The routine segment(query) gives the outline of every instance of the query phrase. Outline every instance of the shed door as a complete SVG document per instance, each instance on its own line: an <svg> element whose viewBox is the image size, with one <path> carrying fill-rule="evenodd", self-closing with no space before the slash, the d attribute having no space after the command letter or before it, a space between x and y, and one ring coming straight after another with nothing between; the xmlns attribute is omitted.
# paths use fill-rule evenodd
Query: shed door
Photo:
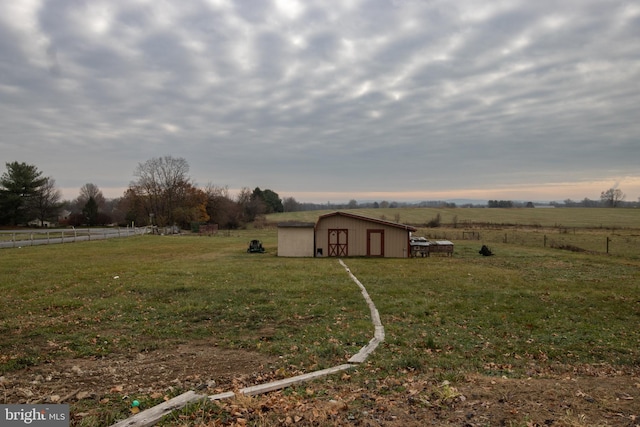
<svg viewBox="0 0 640 427"><path fill-rule="evenodd" d="M348 229L328 229L328 256L348 256Z"/></svg>
<svg viewBox="0 0 640 427"><path fill-rule="evenodd" d="M367 256L376 257L384 257L384 230L373 229L369 229L367 232Z"/></svg>

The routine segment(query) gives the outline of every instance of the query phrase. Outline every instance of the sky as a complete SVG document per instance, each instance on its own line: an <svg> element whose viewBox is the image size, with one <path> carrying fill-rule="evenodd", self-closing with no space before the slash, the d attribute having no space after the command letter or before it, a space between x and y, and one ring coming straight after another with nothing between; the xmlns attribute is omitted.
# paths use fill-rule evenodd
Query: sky
<svg viewBox="0 0 640 427"><path fill-rule="evenodd" d="M97 184L107 198L120 197L133 180L136 167L150 159L167 156L186 159L190 167L189 175L198 186L226 186L233 192L243 187L269 189L302 202L342 202L350 200L411 201L456 199L553 201L599 199L601 191L619 187L631 202L640 198L640 4L634 0L334 0L235 0L24 0L0 2L0 164L16 161L37 166L44 176L52 177L67 199L75 198L85 183Z"/></svg>

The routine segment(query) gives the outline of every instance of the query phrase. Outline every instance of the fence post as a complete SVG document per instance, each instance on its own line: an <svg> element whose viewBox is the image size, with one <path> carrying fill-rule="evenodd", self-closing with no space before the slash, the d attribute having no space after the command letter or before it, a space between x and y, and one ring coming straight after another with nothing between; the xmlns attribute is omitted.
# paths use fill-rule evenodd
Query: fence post
<svg viewBox="0 0 640 427"><path fill-rule="evenodd" d="M609 254L609 242L612 240L608 237L610 236L607 236L606 241L606 253Z"/></svg>

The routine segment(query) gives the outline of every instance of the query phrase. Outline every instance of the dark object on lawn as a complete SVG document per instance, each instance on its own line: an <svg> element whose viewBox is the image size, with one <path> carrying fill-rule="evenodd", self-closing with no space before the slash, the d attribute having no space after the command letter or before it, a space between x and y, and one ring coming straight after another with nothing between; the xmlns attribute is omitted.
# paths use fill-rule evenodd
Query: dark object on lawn
<svg viewBox="0 0 640 427"><path fill-rule="evenodd" d="M491 250L485 245L484 244L478 253L484 256L492 256L493 254Z"/></svg>
<svg viewBox="0 0 640 427"><path fill-rule="evenodd" d="M249 247L247 250L247 253L264 253L265 249L263 248L262 243L258 240L251 240Z"/></svg>

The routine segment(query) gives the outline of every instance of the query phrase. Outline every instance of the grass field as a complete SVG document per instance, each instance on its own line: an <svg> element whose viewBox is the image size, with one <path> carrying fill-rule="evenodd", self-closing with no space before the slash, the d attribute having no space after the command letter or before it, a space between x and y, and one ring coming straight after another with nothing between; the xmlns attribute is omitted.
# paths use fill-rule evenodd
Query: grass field
<svg viewBox="0 0 640 427"><path fill-rule="evenodd" d="M104 241L0 250L0 376L65 358L108 358L115 354L167 349L188 341L211 340L221 348L247 349L273 358L273 371L303 372L344 363L374 336L368 310L358 290L335 259L297 259L276 257L277 236L274 228L226 233L214 237L184 236L145 236ZM388 336L354 380L366 389L370 381L413 374L429 376L434 381L457 381L474 374L514 378L540 378L607 366L616 371L637 374L640 363L640 259L637 248L610 256L597 252L575 252L519 241L509 233L504 243L504 230L481 229L479 233L498 233L492 245L496 257L478 256L479 241L456 239L455 256L418 259L345 259L351 270L367 288L378 309ZM108 406L109 416L97 401L92 409L87 402L72 404L72 410L93 413L77 425L98 425L127 413L125 404ZM630 228L636 218L635 210L626 210L614 240L632 238L639 230ZM601 242L600 225L613 229L613 224L598 216L597 223L576 232L589 247L588 235ZM255 237L263 241L267 254L246 254L247 242ZM477 221L515 223L523 219L487 216ZM460 227L441 229L420 229L425 233L461 233ZM463 220L463 212L490 212L486 209L452 210ZM558 223L560 216L541 221L545 227ZM574 218L574 224L587 224L584 218ZM618 211L591 209L600 213Z"/></svg>
<svg viewBox="0 0 640 427"><path fill-rule="evenodd" d="M549 228L585 228L596 229L601 228L614 230L624 228L640 229L640 209L598 208L515 208L511 209L477 208L387 208L383 209L356 209L347 211L360 215L418 226L426 224L440 214L442 224L449 226L455 223L460 227L515 226L527 226ZM315 222L318 216L334 211L308 211L273 214L267 216L267 222L277 222L290 220Z"/></svg>
<svg viewBox="0 0 640 427"><path fill-rule="evenodd" d="M142 237L84 244L69 244L4 251L0 260L4 277L0 302L5 308L1 314L3 340L1 344L2 367L4 371L36 364L61 356L102 356L118 349L132 348L137 351L170 345L186 340L214 336L224 346L254 349L264 325L285 325L277 332L305 329L309 319L345 317L352 310L357 310L354 320L366 316L366 307L361 307L359 297L343 286L349 279L338 269L326 270L321 262L311 267L303 260L283 260L274 257L274 234L263 236L273 251L265 256L247 255L245 237L202 238L198 237ZM279 354L278 339L268 351ZM348 335L354 332L342 328L340 333ZM336 299L344 301L343 306L336 307ZM367 338L365 329L358 343ZM309 340L315 340L314 334L309 334ZM320 352L331 354L329 348ZM304 346L305 340L295 339Z"/></svg>

